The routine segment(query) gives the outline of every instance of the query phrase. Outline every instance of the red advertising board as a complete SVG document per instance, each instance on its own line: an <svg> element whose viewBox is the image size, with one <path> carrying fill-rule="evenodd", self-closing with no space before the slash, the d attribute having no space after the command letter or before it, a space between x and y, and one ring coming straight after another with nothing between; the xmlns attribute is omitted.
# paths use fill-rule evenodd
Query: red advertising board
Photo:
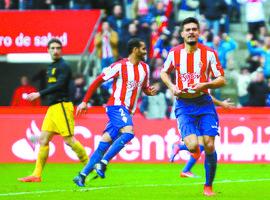
<svg viewBox="0 0 270 200"><path fill-rule="evenodd" d="M220 111L220 137L216 137L216 145L219 162L257 162L264 163L270 161L270 114L270 109L262 108L251 108L247 109L238 109L228 112ZM0 108L0 121L1 133L0 138L1 142L0 155L0 163L11 162L23 162L34 161L37 155L39 145L34 142L40 133L40 129L46 108L40 109L30 109ZM170 153L172 143L179 139L176 123L174 120L147 120L138 113L134 117L135 133L136 137L114 158L114 162L168 162L168 157ZM86 148L89 156L97 146L100 139L100 136L107 121L107 117L104 113L104 108L92 108L89 113L76 119L75 135ZM50 153L49 162L73 162L78 159L68 146L65 145L61 137L56 136L50 144ZM187 160L189 156L188 152L182 152L176 159L182 161Z"/></svg>
<svg viewBox="0 0 270 200"><path fill-rule="evenodd" d="M94 27L98 20L101 14L100 10L70 10L42 11L0 11L0 54L19 53L42 53L46 52L46 46L49 39L53 37L58 37L62 42L64 47L64 54L78 54L82 53L92 32Z"/></svg>

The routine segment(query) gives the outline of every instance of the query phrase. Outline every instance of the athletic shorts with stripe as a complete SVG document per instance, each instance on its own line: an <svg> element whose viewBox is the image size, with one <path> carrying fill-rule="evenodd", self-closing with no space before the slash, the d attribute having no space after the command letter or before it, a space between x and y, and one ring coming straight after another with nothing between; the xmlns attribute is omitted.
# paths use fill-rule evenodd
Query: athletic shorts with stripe
<svg viewBox="0 0 270 200"><path fill-rule="evenodd" d="M74 124L75 126L74 119L74 108L72 102L59 102L61 103L54 104L50 106L49 107L47 111L46 115L43 121L42 127L42 131L45 131L57 133L61 135L62 136L70 136L74 135Z"/></svg>

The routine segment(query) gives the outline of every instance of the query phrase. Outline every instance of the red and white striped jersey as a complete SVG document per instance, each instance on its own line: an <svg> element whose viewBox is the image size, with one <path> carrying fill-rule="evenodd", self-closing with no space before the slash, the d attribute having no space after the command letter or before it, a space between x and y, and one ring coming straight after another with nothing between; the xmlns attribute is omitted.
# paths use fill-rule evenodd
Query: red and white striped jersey
<svg viewBox="0 0 270 200"><path fill-rule="evenodd" d="M210 75L214 78L225 75L217 55L214 50L202 44L198 44L198 48L192 53L187 53L187 52L183 43L171 49L165 61L162 71L170 73L172 70L176 70L176 78L175 80L177 85L180 90L187 88L191 85L189 84L206 82L210 79ZM203 92L208 93L207 89Z"/></svg>
<svg viewBox="0 0 270 200"><path fill-rule="evenodd" d="M113 78L113 91L107 104L108 105L124 105L131 113L135 112L138 99L142 89L149 87L149 67L145 62L141 62L137 65L133 65L128 59L124 59L115 63L108 67L103 70L103 80L108 80Z"/></svg>

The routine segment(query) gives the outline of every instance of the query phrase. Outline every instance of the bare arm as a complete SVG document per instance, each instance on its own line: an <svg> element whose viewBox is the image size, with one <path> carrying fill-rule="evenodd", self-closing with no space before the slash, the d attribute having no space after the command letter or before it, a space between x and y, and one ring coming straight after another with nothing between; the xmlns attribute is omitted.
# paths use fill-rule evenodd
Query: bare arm
<svg viewBox="0 0 270 200"><path fill-rule="evenodd" d="M76 115L79 115L83 113L83 114L86 113L87 107L87 103L92 96L93 94L96 90L104 81L102 77L103 77L103 74L102 74L98 76L92 83L89 87L85 96L83 100L78 106L76 110Z"/></svg>
<svg viewBox="0 0 270 200"><path fill-rule="evenodd" d="M211 97L215 105L220 106L225 109L230 109L234 108L234 103L232 102L231 101L229 98L222 101L221 101L217 99L213 96L211 94Z"/></svg>
<svg viewBox="0 0 270 200"><path fill-rule="evenodd" d="M224 76L220 76L211 81L202 83L198 83L192 84L190 85L191 89L197 92L201 92L206 89L213 89L223 87L226 83L225 77Z"/></svg>
<svg viewBox="0 0 270 200"><path fill-rule="evenodd" d="M161 75L161 78L164 83L171 91L174 96L177 96L181 94L182 92L177 86L173 84L169 76L169 74L163 71L162 71L160 75Z"/></svg>

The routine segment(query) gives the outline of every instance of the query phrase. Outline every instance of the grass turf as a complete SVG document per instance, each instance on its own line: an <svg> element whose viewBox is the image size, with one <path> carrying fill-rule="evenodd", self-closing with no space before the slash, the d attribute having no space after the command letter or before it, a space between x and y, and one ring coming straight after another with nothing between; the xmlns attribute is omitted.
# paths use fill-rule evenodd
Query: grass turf
<svg viewBox="0 0 270 200"><path fill-rule="evenodd" d="M198 164L194 167L193 172L200 177L196 178L179 178L179 173L183 165L175 164L116 164L112 163L108 168L105 179L87 180L86 187L80 188L75 185L72 180L82 168L81 164L47 164L43 176L42 183L22 183L17 181L17 178L30 174L34 166L33 164L0 164L0 199L13 199L20 200L25 199L30 200L34 199L45 200L62 200L82 199L105 200L117 199L118 200L167 200L182 199L186 200L209 199L207 198L223 200L242 199L248 200L251 199L270 199L270 165L264 164L219 164L214 186L214 190L217 196L211 197L204 197L202 194L204 179L204 170L202 164Z"/></svg>

